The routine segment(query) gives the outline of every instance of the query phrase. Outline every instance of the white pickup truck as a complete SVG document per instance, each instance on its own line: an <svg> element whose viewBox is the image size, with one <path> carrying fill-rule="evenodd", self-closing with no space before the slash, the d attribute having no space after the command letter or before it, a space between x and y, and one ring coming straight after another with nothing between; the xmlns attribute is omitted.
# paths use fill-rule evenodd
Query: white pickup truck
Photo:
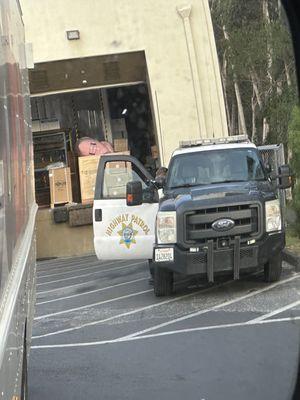
<svg viewBox="0 0 300 400"><path fill-rule="evenodd" d="M94 244L97 257L102 260L125 259L148 259L154 275L154 291L157 296L170 295L173 290L173 278L174 272L186 275L202 274L212 283L216 274L228 273L238 280L242 272L264 266L266 281L271 282L280 279L282 266L281 253L285 245L285 235L280 202L277 195L277 188L285 189L291 186L290 170L287 165L281 166L275 176L271 176L264 165L258 149L244 135L226 138L182 143L181 147L173 153L165 180L158 182L146 171L139 161L130 156L103 156L100 161L96 185L93 215L94 235Z"/></svg>

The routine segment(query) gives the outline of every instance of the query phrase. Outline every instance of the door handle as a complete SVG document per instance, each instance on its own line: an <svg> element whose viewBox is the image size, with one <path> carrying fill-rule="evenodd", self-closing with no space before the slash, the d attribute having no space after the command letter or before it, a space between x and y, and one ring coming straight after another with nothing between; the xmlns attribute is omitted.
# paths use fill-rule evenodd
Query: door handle
<svg viewBox="0 0 300 400"><path fill-rule="evenodd" d="M97 222L101 222L102 220L102 209L95 209L94 214L95 212L95 221Z"/></svg>

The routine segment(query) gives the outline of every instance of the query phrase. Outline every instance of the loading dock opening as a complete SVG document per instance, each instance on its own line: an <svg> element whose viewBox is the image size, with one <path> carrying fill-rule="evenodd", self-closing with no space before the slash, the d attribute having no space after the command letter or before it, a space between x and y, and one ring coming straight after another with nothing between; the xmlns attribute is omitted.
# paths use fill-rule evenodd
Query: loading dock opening
<svg viewBox="0 0 300 400"><path fill-rule="evenodd" d="M145 57L142 51L134 53L51 62L37 65L30 73L31 101L34 147L36 199L39 206L40 230L38 225L38 257L64 256L89 253L93 251L91 225L75 228L84 230L89 239L82 250L73 248L72 244L67 245L66 241L73 242L74 228L68 228L61 217L55 219L48 207L62 206L65 198L67 203L92 203L92 198L84 193L86 189L81 175L91 171L82 171L81 165L82 157L78 149L78 142L84 138L89 138L96 141L110 143L115 152L128 152L137 158L153 173L160 165L157 138L149 87ZM55 174L50 171L58 166L66 168L70 183L65 185L68 196L57 202L53 201L55 186L52 182ZM95 176L95 165L92 155L84 160L93 162L93 172ZM62 233L60 238L63 242L58 244L56 240L59 229ZM49 239L49 231L51 240L46 240L45 231Z"/></svg>
<svg viewBox="0 0 300 400"><path fill-rule="evenodd" d="M81 203L78 169L78 155L76 147L78 140L87 137L100 141L106 141L112 144L116 151L128 151L137 158L153 173L158 166L158 157L152 152L156 142L147 86L144 82L140 84L104 89L92 89L85 91L57 94L32 98L31 103L33 120L36 187L36 196L39 206L47 208L50 204L50 192L48 176L48 167L54 163L61 162L71 168L73 200L77 203ZM120 139L126 139L129 146L119 149L116 142Z"/></svg>

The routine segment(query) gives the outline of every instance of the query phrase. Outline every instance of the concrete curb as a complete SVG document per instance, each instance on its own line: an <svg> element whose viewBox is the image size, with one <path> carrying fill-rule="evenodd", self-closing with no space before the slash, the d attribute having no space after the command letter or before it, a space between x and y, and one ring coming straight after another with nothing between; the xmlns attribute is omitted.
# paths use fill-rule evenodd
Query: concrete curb
<svg viewBox="0 0 300 400"><path fill-rule="evenodd" d="M283 260L288 263L294 266L296 272L299 272L300 270L300 256L299 256L287 249L284 249L282 255L283 253Z"/></svg>

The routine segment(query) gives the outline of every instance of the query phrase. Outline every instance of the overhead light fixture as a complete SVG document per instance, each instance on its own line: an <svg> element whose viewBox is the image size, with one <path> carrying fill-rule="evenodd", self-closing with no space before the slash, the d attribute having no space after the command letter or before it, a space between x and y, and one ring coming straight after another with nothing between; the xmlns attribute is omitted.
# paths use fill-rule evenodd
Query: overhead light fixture
<svg viewBox="0 0 300 400"><path fill-rule="evenodd" d="M128 111L126 107L122 112L122 115L126 115Z"/></svg>
<svg viewBox="0 0 300 400"><path fill-rule="evenodd" d="M66 31L67 35L67 39L70 40L79 40L80 38L80 31L78 30L68 30L70 31Z"/></svg>

